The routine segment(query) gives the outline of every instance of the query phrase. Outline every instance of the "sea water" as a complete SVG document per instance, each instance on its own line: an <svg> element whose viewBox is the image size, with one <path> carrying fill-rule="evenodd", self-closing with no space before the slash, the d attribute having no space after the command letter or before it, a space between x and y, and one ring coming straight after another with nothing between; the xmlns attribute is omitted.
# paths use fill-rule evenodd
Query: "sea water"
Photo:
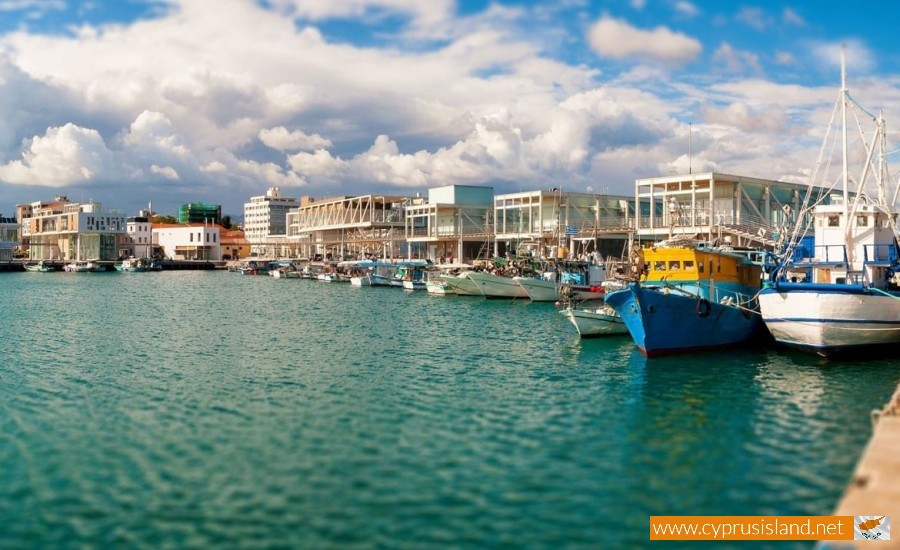
<svg viewBox="0 0 900 550"><path fill-rule="evenodd" d="M900 376L897 360L838 362L778 349L726 351L647 360L626 336L583 341L552 304L489 300L220 272L97 273L6 273L0 281L0 547L372 547L413 548L474 546L629 548L649 544L649 515L815 515L831 513L871 432L870 411L886 402ZM781 547L809 548L810 543L783 543Z"/></svg>

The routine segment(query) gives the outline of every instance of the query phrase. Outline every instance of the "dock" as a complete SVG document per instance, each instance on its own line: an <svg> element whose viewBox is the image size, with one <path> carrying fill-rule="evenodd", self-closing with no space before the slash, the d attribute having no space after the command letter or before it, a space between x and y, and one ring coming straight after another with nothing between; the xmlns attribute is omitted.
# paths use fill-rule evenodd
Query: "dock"
<svg viewBox="0 0 900 550"><path fill-rule="evenodd" d="M891 523L895 525L900 519L900 386L898 386L890 401L880 410L873 411L873 434L859 461L849 484L833 515L885 515L891 517ZM893 527L890 541L855 541L855 548L877 548L883 550L900 550L900 528Z"/></svg>

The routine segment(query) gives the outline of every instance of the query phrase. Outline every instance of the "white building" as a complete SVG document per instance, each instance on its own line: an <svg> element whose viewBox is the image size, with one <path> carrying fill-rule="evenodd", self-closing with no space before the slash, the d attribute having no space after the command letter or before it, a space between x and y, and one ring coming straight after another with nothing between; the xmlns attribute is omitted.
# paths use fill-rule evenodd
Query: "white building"
<svg viewBox="0 0 900 550"><path fill-rule="evenodd" d="M157 224L152 227L152 242L159 249L166 258L177 260L196 260L221 261L222 257L220 239L220 227L216 225L192 224Z"/></svg>
<svg viewBox="0 0 900 550"><path fill-rule="evenodd" d="M0 214L0 261L8 261L12 260L14 250L19 246L19 225L15 217L4 217Z"/></svg>
<svg viewBox="0 0 900 550"><path fill-rule="evenodd" d="M141 258L152 256L152 232L150 218L145 212L140 212L138 216L129 217L127 220L127 232L131 241L130 249L122 255L131 256Z"/></svg>
<svg viewBox="0 0 900 550"><path fill-rule="evenodd" d="M270 187L264 196L252 197L250 202L244 204L244 226L245 236L251 247L251 252L264 256L273 251L268 249L282 244L287 233L287 226L286 215L292 209L297 208L300 204L297 198L281 196L280 189L276 187Z"/></svg>
<svg viewBox="0 0 900 550"><path fill-rule="evenodd" d="M96 202L80 203L69 202L66 197L60 196L53 203L33 202L30 208L21 212L29 212L21 221L24 236L28 235L30 260L61 259L66 261L87 259L114 260L118 257L120 249L127 239L125 218L118 209L103 209L101 203Z"/></svg>

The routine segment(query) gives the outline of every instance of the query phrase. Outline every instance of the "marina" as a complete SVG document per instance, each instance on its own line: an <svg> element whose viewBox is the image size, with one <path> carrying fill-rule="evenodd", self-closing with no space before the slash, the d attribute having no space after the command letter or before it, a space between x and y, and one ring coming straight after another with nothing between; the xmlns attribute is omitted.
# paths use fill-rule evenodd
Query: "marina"
<svg viewBox="0 0 900 550"><path fill-rule="evenodd" d="M626 336L583 340L553 304L514 300L496 300L246 276L216 270L165 272L157 275L92 277L7 273L0 288L2 303L23 303L0 346L2 356L18 358L0 371L5 390L0 460L11 466L0 500L7 523L0 545L131 544L150 541L157 545L281 544L351 546L376 541L386 546L438 546L464 540L476 546L573 544L636 547L646 543L647 517L654 514L827 514L836 506L870 433L869 411L887 401L897 380L898 359L845 362L773 347L708 352L702 361L680 356L647 359ZM779 548L809 548L796 541Z"/></svg>

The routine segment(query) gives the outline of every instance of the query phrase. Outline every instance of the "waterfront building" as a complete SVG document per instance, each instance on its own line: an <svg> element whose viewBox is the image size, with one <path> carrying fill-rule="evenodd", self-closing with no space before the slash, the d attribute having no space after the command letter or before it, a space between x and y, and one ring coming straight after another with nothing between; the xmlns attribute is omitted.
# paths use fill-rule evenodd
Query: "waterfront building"
<svg viewBox="0 0 900 550"><path fill-rule="evenodd" d="M121 254L124 257L132 256L142 258L149 257L153 255L152 244L152 235L150 211L141 211L138 215L127 218L127 231L129 238L128 246L122 249Z"/></svg>
<svg viewBox="0 0 900 550"><path fill-rule="evenodd" d="M220 229L220 243L223 260L236 260L250 256L250 245L246 238L243 230L237 229Z"/></svg>
<svg viewBox="0 0 900 550"><path fill-rule="evenodd" d="M182 224L195 223L220 224L222 216L221 213L221 205L214 205L199 202L195 203L189 203L180 205L177 218L178 222Z"/></svg>
<svg viewBox="0 0 900 550"><path fill-rule="evenodd" d="M735 245L775 247L784 236L785 228L793 225L796 214L801 211L807 185L718 173L705 173L638 179L635 183L635 201L641 201L644 205L637 219L636 230L640 237L655 240L681 235L700 235L709 240L729 238ZM663 205L659 208L647 209L646 204Z"/></svg>
<svg viewBox="0 0 900 550"><path fill-rule="evenodd" d="M287 229L287 213L301 204L296 197L282 197L279 187L270 187L264 195L251 198L250 202L244 204L244 229L246 238L250 244L252 254L260 256L277 255L277 250L283 247L286 241Z"/></svg>
<svg viewBox="0 0 900 550"><path fill-rule="evenodd" d="M197 260L218 261L222 260L220 236L220 226L216 225L196 224L153 224L152 229L152 241L155 248L159 250L167 258L177 260Z"/></svg>
<svg viewBox="0 0 900 550"><path fill-rule="evenodd" d="M451 185L429 189L426 201L410 201L405 208L405 237L413 256L435 259L455 260L467 262L480 257L490 256L493 239L493 205L494 191L492 187L464 185Z"/></svg>
<svg viewBox="0 0 900 550"><path fill-rule="evenodd" d="M0 214L0 261L12 261L14 252L19 245L19 224L15 217L5 217Z"/></svg>
<svg viewBox="0 0 900 550"><path fill-rule="evenodd" d="M494 199L495 256L529 253L536 257L552 257L556 258L579 257L598 251L603 256L620 256L633 230L634 206L632 197L587 193L565 192L558 188L497 195Z"/></svg>
<svg viewBox="0 0 900 550"><path fill-rule="evenodd" d="M288 233L285 246L293 248L293 255L311 257L360 259L365 257L392 258L402 257L402 248L405 243L404 226L404 207L414 199L400 196L364 195L353 197L342 196L323 199L302 198L300 206L287 215Z"/></svg>
<svg viewBox="0 0 900 550"><path fill-rule="evenodd" d="M120 248L127 242L126 219L118 209L103 209L100 202L73 203L69 201L64 195L49 203L39 202L32 203L30 208L21 208L20 212L27 216L22 219L23 234L27 234L29 238L29 258L33 260L58 259L67 261L91 259L102 260L114 260L118 257Z"/></svg>

